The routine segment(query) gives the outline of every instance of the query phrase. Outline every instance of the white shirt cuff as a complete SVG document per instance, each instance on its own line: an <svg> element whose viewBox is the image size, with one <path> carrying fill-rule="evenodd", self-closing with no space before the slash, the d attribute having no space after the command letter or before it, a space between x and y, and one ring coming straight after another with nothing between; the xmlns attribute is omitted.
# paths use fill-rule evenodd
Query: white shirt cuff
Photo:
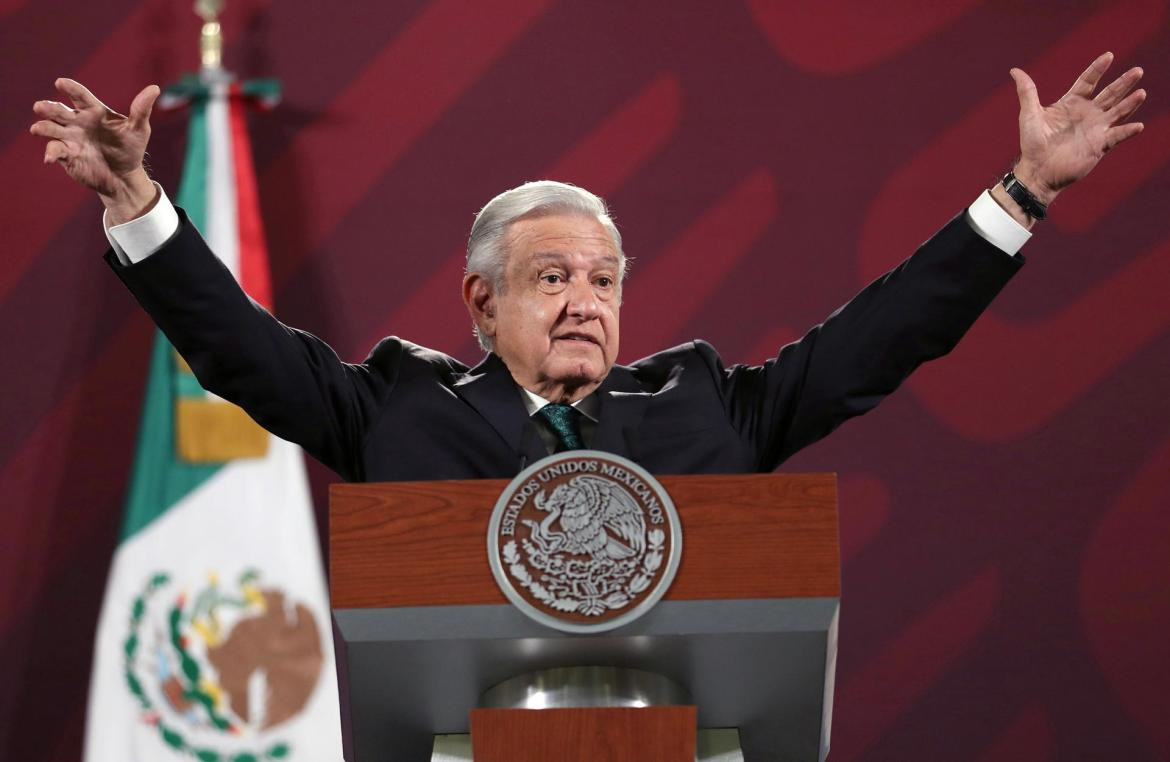
<svg viewBox="0 0 1170 762"><path fill-rule="evenodd" d="M159 249L175 234L179 226L178 215L161 186L155 182L159 197L152 209L138 218L119 225L109 226L107 216L103 213L103 226L110 245L121 264L128 265L142 261Z"/></svg>
<svg viewBox="0 0 1170 762"><path fill-rule="evenodd" d="M1030 238L1032 233L1021 225L996 202L989 192L985 190L968 209L968 218L974 231L988 242L1010 255L1015 255Z"/></svg>

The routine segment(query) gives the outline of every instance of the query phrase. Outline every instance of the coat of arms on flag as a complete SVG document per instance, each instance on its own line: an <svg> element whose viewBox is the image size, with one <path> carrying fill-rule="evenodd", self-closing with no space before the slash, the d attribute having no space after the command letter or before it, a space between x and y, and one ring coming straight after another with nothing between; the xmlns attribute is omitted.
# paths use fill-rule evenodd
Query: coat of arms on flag
<svg viewBox="0 0 1170 762"><path fill-rule="evenodd" d="M287 592L263 583L257 570L247 569L232 586L222 585L218 575L210 574L204 586L190 596L163 571L151 575L133 601L124 644L125 684L140 706L140 721L156 730L165 744L176 751L189 752L204 762L240 760L242 756L225 750L280 727L304 710L321 676L323 655L319 624L309 605L289 599ZM256 759L281 759L291 757L295 747L272 732L264 747L251 756Z"/></svg>

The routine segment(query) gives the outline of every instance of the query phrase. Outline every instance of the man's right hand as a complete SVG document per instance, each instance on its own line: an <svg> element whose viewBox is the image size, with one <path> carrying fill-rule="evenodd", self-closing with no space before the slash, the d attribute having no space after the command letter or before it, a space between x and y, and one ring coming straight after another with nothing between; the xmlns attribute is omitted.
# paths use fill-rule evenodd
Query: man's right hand
<svg viewBox="0 0 1170 762"><path fill-rule="evenodd" d="M79 82L66 78L55 80L55 87L70 99L74 109L55 101L37 101L32 110L42 119L31 126L30 133L49 139L44 156L44 163L59 162L73 180L98 193L107 210L109 224L114 225L129 221L149 211L156 201L157 190L144 169L143 161L150 134L149 116L160 91L156 85L150 85L137 94L131 103L129 116L124 116L107 107Z"/></svg>

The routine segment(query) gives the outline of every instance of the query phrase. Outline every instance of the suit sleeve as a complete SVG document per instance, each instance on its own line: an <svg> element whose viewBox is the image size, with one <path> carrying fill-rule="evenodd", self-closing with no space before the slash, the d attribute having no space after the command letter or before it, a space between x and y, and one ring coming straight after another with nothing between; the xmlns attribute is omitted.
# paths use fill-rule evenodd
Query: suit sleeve
<svg viewBox="0 0 1170 762"><path fill-rule="evenodd" d="M105 259L181 355L204 388L242 407L261 425L278 436L301 445L305 450L349 480L364 478L360 454L366 431L393 387L403 347L393 340L385 340L363 365L344 364L327 344L310 334L282 324L241 290L234 278L209 249L194 226L180 213L181 223L173 238L161 249L135 265L121 265L111 249Z"/></svg>
<svg viewBox="0 0 1170 762"><path fill-rule="evenodd" d="M956 217L904 262L866 287L860 293L798 341L782 348L777 357L760 366L721 367L715 355L712 367L728 418L743 438L752 442L758 454L758 470L769 471L800 449L824 437L844 421L872 409L922 363L949 353L1023 263L1022 257L1006 255L974 232L963 215Z"/></svg>

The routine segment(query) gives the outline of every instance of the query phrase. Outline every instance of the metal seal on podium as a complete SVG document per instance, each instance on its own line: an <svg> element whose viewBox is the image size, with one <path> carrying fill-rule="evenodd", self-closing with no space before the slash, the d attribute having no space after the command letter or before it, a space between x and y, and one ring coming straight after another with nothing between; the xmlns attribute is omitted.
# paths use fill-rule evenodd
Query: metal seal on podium
<svg viewBox="0 0 1170 762"><path fill-rule="evenodd" d="M614 454L590 450L572 450L540 460L519 473L499 496L490 522L487 541L489 561L495 579L507 598L526 615L543 625L574 634L605 632L632 622L655 605L672 583L681 558L682 534L677 512L667 492L655 478L634 462Z"/></svg>

